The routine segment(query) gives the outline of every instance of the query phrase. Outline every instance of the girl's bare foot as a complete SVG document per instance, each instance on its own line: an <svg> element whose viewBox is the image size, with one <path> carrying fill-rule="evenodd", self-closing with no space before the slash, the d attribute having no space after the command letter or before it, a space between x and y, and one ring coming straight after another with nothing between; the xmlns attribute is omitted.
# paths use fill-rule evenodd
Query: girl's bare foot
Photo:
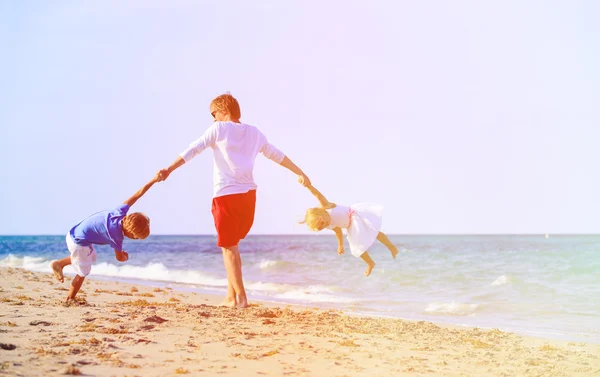
<svg viewBox="0 0 600 377"><path fill-rule="evenodd" d="M374 261L373 263L367 263L367 269L365 271L365 276L369 276L370 275L372 271L375 266L375 265Z"/></svg>
<svg viewBox="0 0 600 377"><path fill-rule="evenodd" d="M244 300L240 299L240 301L237 305L238 308L245 308L249 306L247 300Z"/></svg>
<svg viewBox="0 0 600 377"><path fill-rule="evenodd" d="M64 282L64 276L62 270L62 268L58 260L53 260L50 264L50 266L53 272L54 277L60 282Z"/></svg>

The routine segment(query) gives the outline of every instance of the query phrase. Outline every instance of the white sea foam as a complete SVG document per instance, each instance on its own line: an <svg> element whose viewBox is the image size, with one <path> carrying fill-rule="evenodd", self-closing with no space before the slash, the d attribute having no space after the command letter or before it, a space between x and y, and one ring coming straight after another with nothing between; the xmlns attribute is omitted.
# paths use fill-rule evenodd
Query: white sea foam
<svg viewBox="0 0 600 377"><path fill-rule="evenodd" d="M501 275L501 276L497 278L494 282L491 283L492 286L497 286L504 285L510 283L510 279L505 275Z"/></svg>
<svg viewBox="0 0 600 377"><path fill-rule="evenodd" d="M115 277L126 279L136 279L156 281L161 281L217 287L227 287L227 280L215 278L198 271L180 270L174 269L170 270L161 263L150 263L144 266L135 266L128 264L115 265L110 263L104 262L92 265L92 275L102 276ZM7 257L0 260L0 267L12 267L41 272L50 272L49 261L48 259L37 257L27 257L19 258L9 254ZM75 275L74 269L70 266L65 266L64 273L68 275Z"/></svg>
<svg viewBox="0 0 600 377"><path fill-rule="evenodd" d="M117 265L106 263L100 263L92 267L92 273L98 275L125 278L130 278L146 280L161 281L189 284L195 284L204 286L221 287L227 286L227 280L215 278L201 272L192 270L178 270L176 269L170 270L161 263L150 263L145 266Z"/></svg>
<svg viewBox="0 0 600 377"><path fill-rule="evenodd" d="M327 302L336 303L347 303L357 301L354 299L344 297L338 293L336 287L325 285L298 286L289 284L255 282L246 284L246 290L264 294L275 299L299 301L305 303Z"/></svg>
<svg viewBox="0 0 600 377"><path fill-rule="evenodd" d="M299 287L294 285L288 284L257 282L251 282L246 284L246 289L251 291L277 293L282 294L286 294L292 291L304 291L310 294L329 294L336 295L336 291L334 287L322 285L315 285L303 287Z"/></svg>
<svg viewBox="0 0 600 377"><path fill-rule="evenodd" d="M278 263L278 261L268 260L264 260L260 262L260 269L265 269L276 266Z"/></svg>
<svg viewBox="0 0 600 377"><path fill-rule="evenodd" d="M450 303L431 303L426 307L425 312L432 314L441 314L459 316L472 316L475 312L479 306L478 304L471 304L457 303L453 301Z"/></svg>
<svg viewBox="0 0 600 377"><path fill-rule="evenodd" d="M256 282L254 283L246 283L245 285L247 290L262 292L283 292L294 287L286 284L270 283Z"/></svg>
<svg viewBox="0 0 600 377"><path fill-rule="evenodd" d="M40 271L51 270L48 266L48 261L41 257L30 257L26 256L21 258L10 254L4 258L0 260L0 267L6 267L23 268L29 270Z"/></svg>
<svg viewBox="0 0 600 377"><path fill-rule="evenodd" d="M299 301L305 303L321 303L325 302L336 303L351 303L357 301L354 299L333 294L329 294L310 290L306 289L297 289L295 290L291 290L284 293L278 294L273 297L278 299L291 300Z"/></svg>

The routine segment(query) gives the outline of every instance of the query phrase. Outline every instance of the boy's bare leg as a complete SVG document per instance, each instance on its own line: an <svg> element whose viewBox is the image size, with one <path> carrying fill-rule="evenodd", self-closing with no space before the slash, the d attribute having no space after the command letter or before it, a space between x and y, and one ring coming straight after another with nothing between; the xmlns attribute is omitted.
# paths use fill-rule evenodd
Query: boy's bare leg
<svg viewBox="0 0 600 377"><path fill-rule="evenodd" d="M365 271L365 276L369 276L371 272L375 266L375 262L373 261L368 253L369 252L365 252L359 256L367 263L367 268Z"/></svg>
<svg viewBox="0 0 600 377"><path fill-rule="evenodd" d="M53 272L54 277L60 282L64 282L63 268L67 265L71 265L71 260L70 256L59 260L55 260L51 261L50 266Z"/></svg>
<svg viewBox="0 0 600 377"><path fill-rule="evenodd" d="M399 251L398 251L397 247L393 244L391 242L388 238L383 232L379 232L377 238L377 240L384 244L390 251L392 255L393 258L396 259L396 257Z"/></svg>
<svg viewBox="0 0 600 377"><path fill-rule="evenodd" d="M82 277L78 275L76 275L73 280L71 284L71 287L66 301L67 303L71 300L74 300L76 295L81 287L86 277Z"/></svg>
<svg viewBox="0 0 600 377"><path fill-rule="evenodd" d="M225 268L226 268L228 279L228 293L226 299L221 305L233 307L235 306L240 307L247 307L248 305L247 299L242 277L242 267L241 258L239 252L238 245L228 247L222 247Z"/></svg>

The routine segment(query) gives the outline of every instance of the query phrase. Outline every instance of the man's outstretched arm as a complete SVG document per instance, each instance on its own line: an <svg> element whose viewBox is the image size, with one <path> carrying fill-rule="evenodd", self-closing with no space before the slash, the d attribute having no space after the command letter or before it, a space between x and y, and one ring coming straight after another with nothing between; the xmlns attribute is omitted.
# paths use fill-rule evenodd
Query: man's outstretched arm
<svg viewBox="0 0 600 377"><path fill-rule="evenodd" d="M308 186L312 185L310 180L302 170L296 165L295 165L286 155L280 164L280 165L286 168L291 171L298 176L298 181L304 186Z"/></svg>

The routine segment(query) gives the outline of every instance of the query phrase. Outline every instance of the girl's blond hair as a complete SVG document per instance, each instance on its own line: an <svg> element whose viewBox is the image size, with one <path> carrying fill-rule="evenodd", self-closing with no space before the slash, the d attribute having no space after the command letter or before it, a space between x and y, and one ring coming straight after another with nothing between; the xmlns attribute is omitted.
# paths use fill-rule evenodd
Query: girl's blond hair
<svg viewBox="0 0 600 377"><path fill-rule="evenodd" d="M329 213L325 209L316 207L314 208L309 208L306 212L304 220L299 223L306 224L311 230L316 231L320 231L319 226L324 222L329 222L330 224L331 219Z"/></svg>
<svg viewBox="0 0 600 377"><path fill-rule="evenodd" d="M228 92L221 95L212 100L211 105L215 106L217 110L228 113L232 119L237 119L241 118L241 112L239 104L237 100Z"/></svg>

